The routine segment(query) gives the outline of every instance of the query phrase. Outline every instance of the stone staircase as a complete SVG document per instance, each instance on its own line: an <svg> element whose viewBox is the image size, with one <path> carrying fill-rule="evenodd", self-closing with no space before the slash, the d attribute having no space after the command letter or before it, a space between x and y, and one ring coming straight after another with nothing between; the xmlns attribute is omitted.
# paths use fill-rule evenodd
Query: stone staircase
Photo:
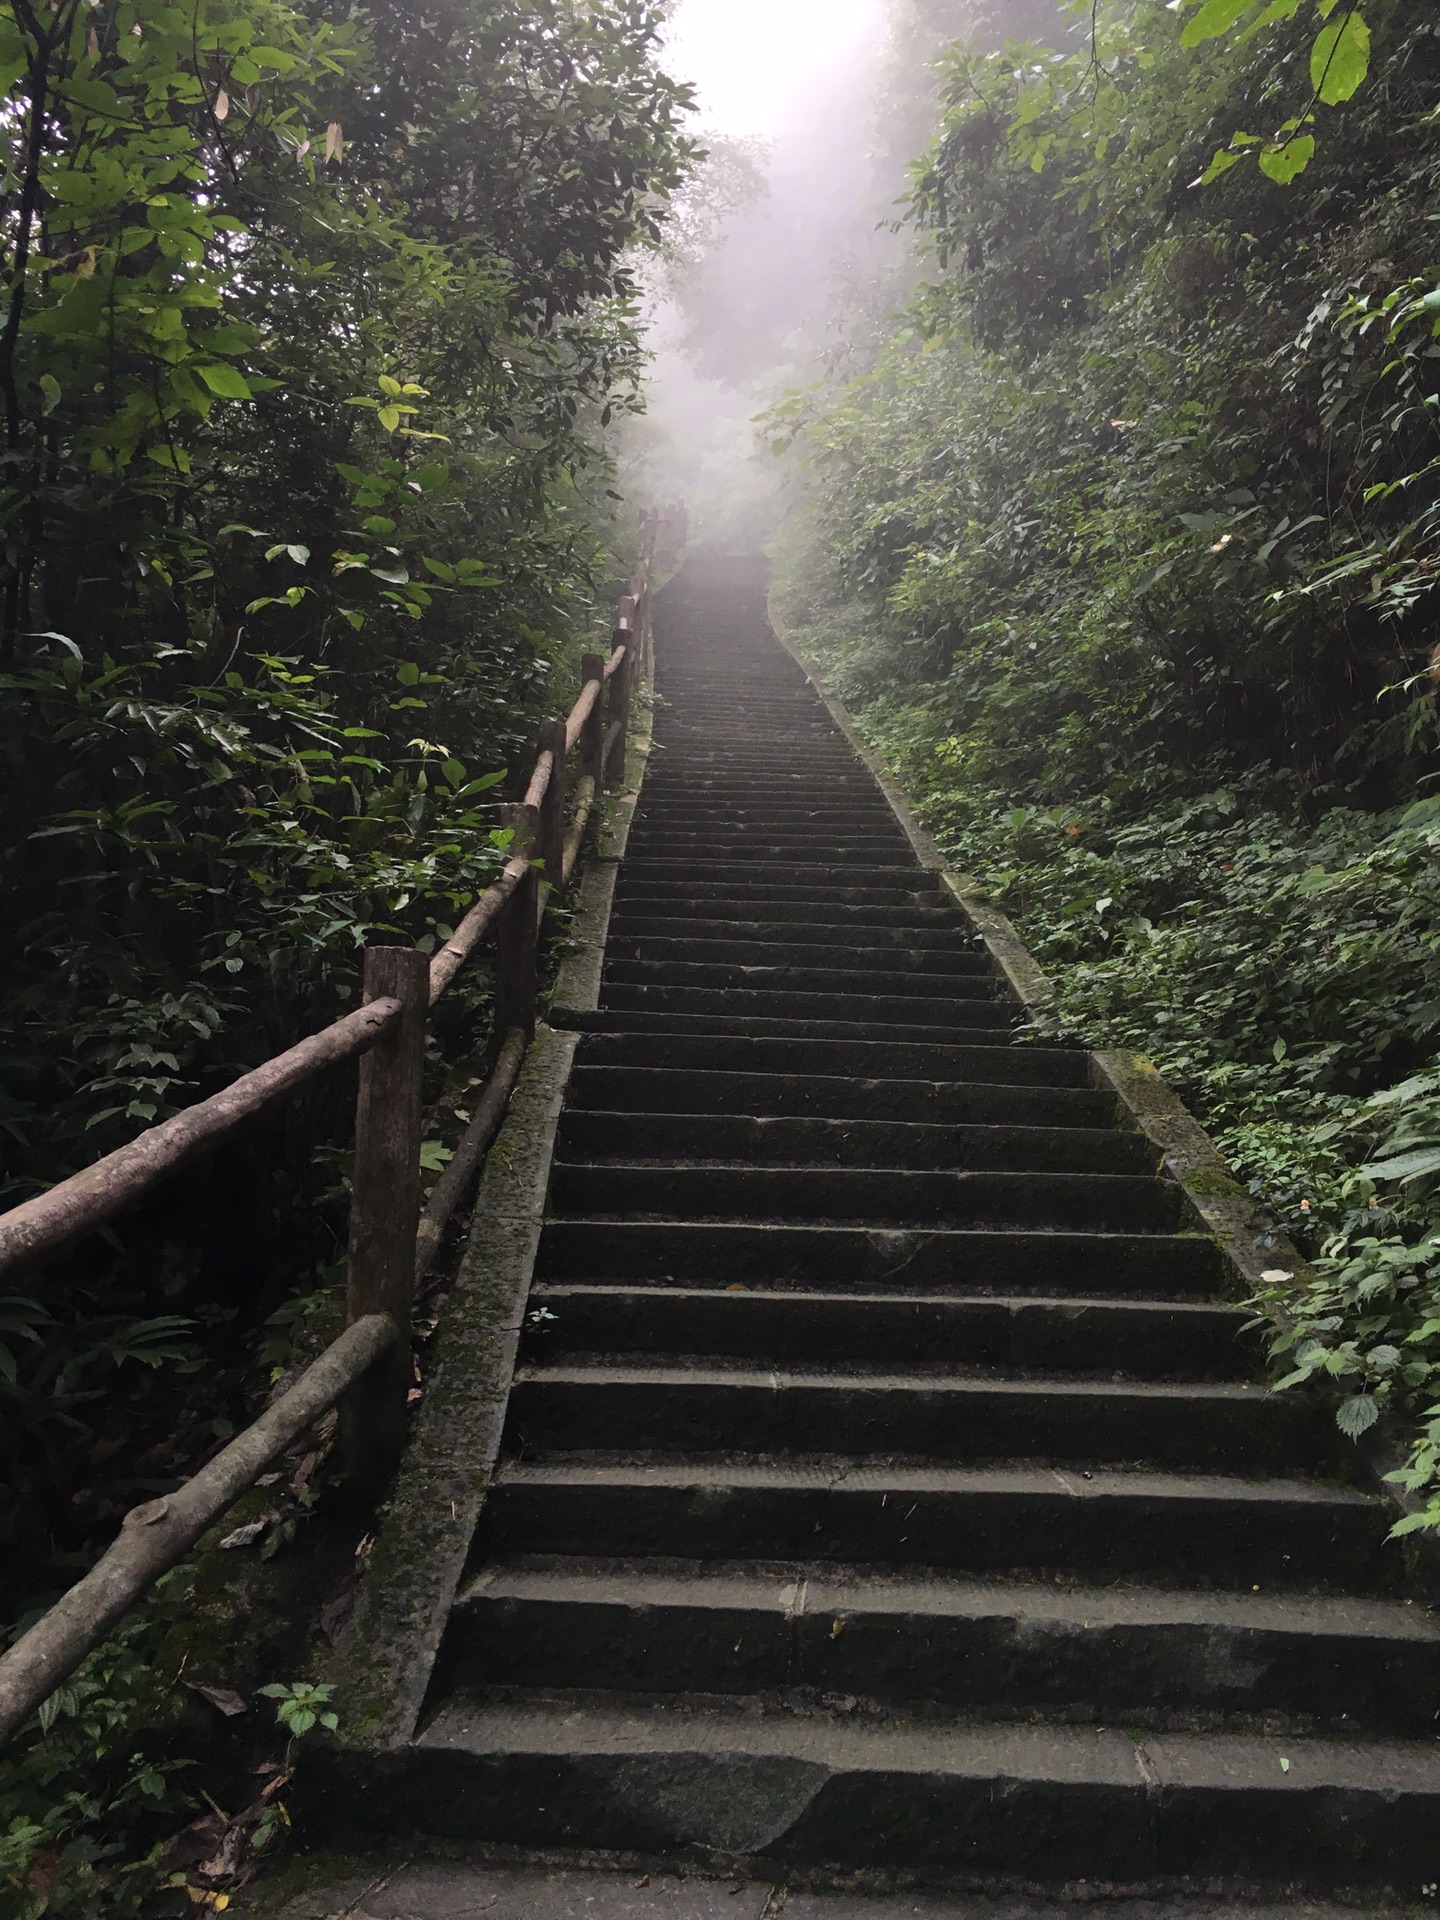
<svg viewBox="0 0 1440 1920"><path fill-rule="evenodd" d="M546 1224L500 1462L408 1764L394 1776L388 1817L432 1832L533 1846L717 1852L792 1870L874 1868L1039 1882L1186 1883L1227 1876L1324 1887L1391 1882L1411 1897L1440 1875L1440 1628L1406 1587L1385 1504L1350 1478L1354 1453L1313 1401L1266 1392L1221 1253L1076 1050L1024 1043L981 943L918 862L887 803L767 624L758 567L692 561L660 602L656 746L618 883L598 1013L587 1017L558 1139Z"/></svg>

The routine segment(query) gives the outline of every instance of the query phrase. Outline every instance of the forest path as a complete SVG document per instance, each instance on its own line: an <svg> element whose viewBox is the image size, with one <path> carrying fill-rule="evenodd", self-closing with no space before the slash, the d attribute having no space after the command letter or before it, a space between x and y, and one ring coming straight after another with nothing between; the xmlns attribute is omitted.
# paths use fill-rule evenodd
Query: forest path
<svg viewBox="0 0 1440 1920"><path fill-rule="evenodd" d="M1440 1627L1406 1596L1383 1502L1347 1483L1334 1422L1314 1401L1265 1391L1220 1251L1077 1049L1027 1043L980 939L917 856L888 803L768 624L759 563L695 560L665 590L656 621L657 743L618 880L598 1012L584 1016L499 1466L415 1741L373 1802L389 1826L462 1839L796 1865L1193 1888L1221 1876L1324 1889L1391 1882L1413 1899L1438 1872Z"/></svg>

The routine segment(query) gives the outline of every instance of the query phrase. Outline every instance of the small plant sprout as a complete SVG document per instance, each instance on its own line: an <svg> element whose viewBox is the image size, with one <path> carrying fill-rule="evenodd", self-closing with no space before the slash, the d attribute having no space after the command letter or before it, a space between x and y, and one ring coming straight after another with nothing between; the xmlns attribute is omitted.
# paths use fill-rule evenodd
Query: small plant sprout
<svg viewBox="0 0 1440 1920"><path fill-rule="evenodd" d="M317 1723L333 1732L338 1726L338 1716L326 1706L333 1692L331 1684L291 1683L271 1683L258 1689L261 1695L275 1700L278 1723L295 1739L303 1738Z"/></svg>

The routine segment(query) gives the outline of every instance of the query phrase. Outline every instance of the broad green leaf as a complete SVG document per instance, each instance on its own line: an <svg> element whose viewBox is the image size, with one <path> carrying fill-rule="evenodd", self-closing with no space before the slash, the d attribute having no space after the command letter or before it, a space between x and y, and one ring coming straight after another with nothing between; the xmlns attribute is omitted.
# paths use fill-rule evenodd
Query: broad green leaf
<svg viewBox="0 0 1440 1920"><path fill-rule="evenodd" d="M202 366L196 371L212 393L222 398L249 399L253 397L251 387L239 370L223 362L218 362Z"/></svg>
<svg viewBox="0 0 1440 1920"><path fill-rule="evenodd" d="M1279 184L1288 184L1306 168L1315 151L1315 139L1308 134L1293 138L1280 148L1263 150L1259 156L1259 166L1268 177Z"/></svg>
<svg viewBox="0 0 1440 1920"><path fill-rule="evenodd" d="M1292 18L1299 9L1302 0L1271 0L1271 4L1265 7L1255 20L1249 23L1237 37L1240 43L1246 42L1262 33L1271 26Z"/></svg>
<svg viewBox="0 0 1440 1920"><path fill-rule="evenodd" d="M1416 1532L1440 1526L1440 1513L1429 1508L1405 1516L1391 1528L1387 1538L1392 1540L1401 1538Z"/></svg>
<svg viewBox="0 0 1440 1920"><path fill-rule="evenodd" d="M1350 1439L1357 1439L1374 1425L1379 1416L1379 1407L1372 1395L1360 1394L1348 1398L1341 1403L1336 1413L1336 1424Z"/></svg>
<svg viewBox="0 0 1440 1920"><path fill-rule="evenodd" d="M1311 53L1310 66L1311 82L1320 100L1328 105L1337 105L1352 97L1367 76L1370 57L1370 30L1358 8L1352 8L1327 23L1315 40Z"/></svg>
<svg viewBox="0 0 1440 1920"><path fill-rule="evenodd" d="M1210 162L1194 184L1198 185L1206 185L1237 164L1242 156L1238 153L1223 149L1217 149Z"/></svg>
<svg viewBox="0 0 1440 1920"><path fill-rule="evenodd" d="M1394 1157L1368 1164L1359 1170L1368 1178L1407 1181L1440 1171L1440 1146L1433 1145L1416 1149Z"/></svg>
<svg viewBox="0 0 1440 1920"><path fill-rule="evenodd" d="M1253 0L1203 0L1203 4L1187 23L1182 32L1181 45L1188 48L1228 32L1249 8Z"/></svg>

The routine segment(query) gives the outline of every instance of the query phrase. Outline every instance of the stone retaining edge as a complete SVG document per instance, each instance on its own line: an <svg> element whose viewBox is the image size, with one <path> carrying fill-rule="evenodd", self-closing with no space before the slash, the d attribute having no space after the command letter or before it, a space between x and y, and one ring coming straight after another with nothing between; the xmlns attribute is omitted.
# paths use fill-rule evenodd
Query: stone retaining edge
<svg viewBox="0 0 1440 1920"><path fill-rule="evenodd" d="M408 1743L418 1721L441 1639L488 1491L500 1441L541 1228L556 1130L579 1036L540 1025L482 1175L465 1252L437 1329L428 1379L393 1490L379 1516L375 1540L357 1590L352 1630L324 1677L336 1685L335 1709L341 1720L340 1744L352 1750L385 1751Z"/></svg>
<svg viewBox="0 0 1440 1920"><path fill-rule="evenodd" d="M653 745L654 686L652 646L640 691L642 698L632 706L623 789L606 797L594 847L587 858L576 899L572 938L576 946L560 966L550 998L550 1019L554 1025L563 1026L571 1014L594 1012L598 1007L600 981L619 865L623 859Z"/></svg>
<svg viewBox="0 0 1440 1920"><path fill-rule="evenodd" d="M378 1517L375 1541L360 1578L350 1631L324 1674L336 1687L335 1705L341 1724L336 1744L353 1753L395 1750L413 1738L448 1617L493 1476L540 1237L556 1133L580 1033L561 1030L568 1012L596 1009L615 884L652 747L653 669L647 664L642 700L633 706L623 789L603 798L593 849L586 855L578 889L570 952L558 970L548 1022L540 1024L479 1182L466 1248L434 1338L429 1374L394 1488Z"/></svg>

